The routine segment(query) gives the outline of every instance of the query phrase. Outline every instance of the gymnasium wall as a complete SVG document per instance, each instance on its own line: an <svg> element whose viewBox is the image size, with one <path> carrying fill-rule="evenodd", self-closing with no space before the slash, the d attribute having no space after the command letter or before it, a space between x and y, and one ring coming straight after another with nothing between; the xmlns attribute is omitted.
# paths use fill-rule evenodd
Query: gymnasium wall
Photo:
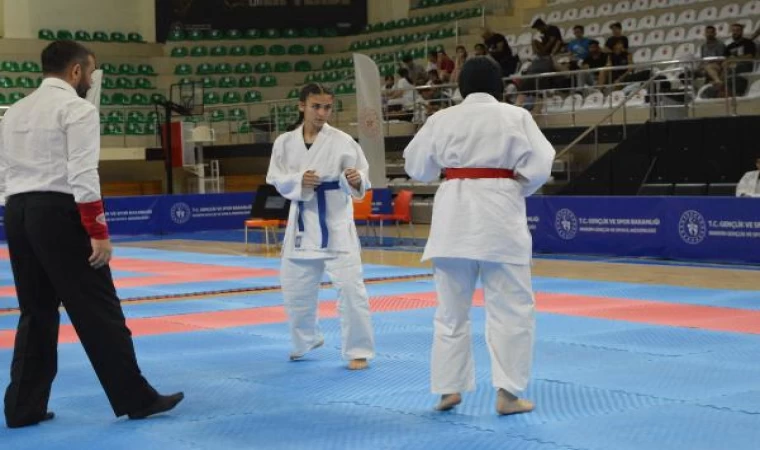
<svg viewBox="0 0 760 450"><path fill-rule="evenodd" d="M137 31L149 42L155 41L155 9L154 0L0 0L0 12L3 38L35 39L39 30L43 28L93 31L100 30L109 32L118 31L126 32Z"/></svg>
<svg viewBox="0 0 760 450"><path fill-rule="evenodd" d="M396 20L401 18L408 17L410 4L412 0L368 0L368 23L372 24L380 22L386 22L392 20Z"/></svg>

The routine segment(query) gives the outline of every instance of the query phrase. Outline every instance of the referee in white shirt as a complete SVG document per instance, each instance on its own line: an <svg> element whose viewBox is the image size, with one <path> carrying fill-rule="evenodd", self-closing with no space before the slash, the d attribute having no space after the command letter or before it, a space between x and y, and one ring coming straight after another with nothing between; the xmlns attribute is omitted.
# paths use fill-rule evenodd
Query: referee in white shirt
<svg viewBox="0 0 760 450"><path fill-rule="evenodd" d="M0 198L5 199L5 225L11 263L20 309L20 313L11 368L11 380L5 395L5 416L7 426L12 428L32 425L54 417L47 409L52 384L57 371L57 344L59 328L59 306L63 304L117 417L125 415L137 419L172 409L184 398L182 393L160 396L142 375L137 363L130 331L127 327L108 264L112 251L100 193L98 166L100 149L99 110L84 98L90 87L95 64L94 54L74 41L56 41L45 47L41 56L44 81L37 90L11 107L0 122Z"/></svg>

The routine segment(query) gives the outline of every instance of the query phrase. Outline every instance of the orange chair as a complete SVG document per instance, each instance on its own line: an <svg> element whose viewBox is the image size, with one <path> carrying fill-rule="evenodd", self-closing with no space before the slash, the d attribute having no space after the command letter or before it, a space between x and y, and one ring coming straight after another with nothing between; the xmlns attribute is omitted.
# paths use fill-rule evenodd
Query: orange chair
<svg viewBox="0 0 760 450"><path fill-rule="evenodd" d="M354 221L364 221L369 227L370 223L370 218L372 214L372 208L373 192L369 189L362 200L353 200Z"/></svg>
<svg viewBox="0 0 760 450"><path fill-rule="evenodd" d="M393 201L393 214L371 214L369 218L370 224L378 222L380 226L380 234L379 241L382 245L383 233L383 223L386 221L394 221L396 226L397 234L397 239L401 242L401 233L400 224L403 223L409 224L412 236L412 243L414 246L415 240L414 227L412 219L412 209L411 205L413 197L413 192L409 190L400 190ZM376 233L374 238L378 239Z"/></svg>
<svg viewBox="0 0 760 450"><path fill-rule="evenodd" d="M260 228L264 230L266 248L270 246L270 232L271 234L275 245L279 245L278 240L277 233L280 227L286 225L286 221L274 219L249 219L244 222L245 228L244 234L245 236L245 250L248 251L248 234L250 228L256 229Z"/></svg>

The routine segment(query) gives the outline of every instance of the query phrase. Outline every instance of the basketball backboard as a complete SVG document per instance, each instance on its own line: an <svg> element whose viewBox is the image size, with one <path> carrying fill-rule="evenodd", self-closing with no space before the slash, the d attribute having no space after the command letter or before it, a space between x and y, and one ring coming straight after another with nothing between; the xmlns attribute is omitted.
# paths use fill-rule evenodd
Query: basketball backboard
<svg viewBox="0 0 760 450"><path fill-rule="evenodd" d="M203 101L204 95L204 89L202 83L198 82L190 82L170 85L170 101L180 107L186 115L191 115L195 116L204 114L204 105Z"/></svg>

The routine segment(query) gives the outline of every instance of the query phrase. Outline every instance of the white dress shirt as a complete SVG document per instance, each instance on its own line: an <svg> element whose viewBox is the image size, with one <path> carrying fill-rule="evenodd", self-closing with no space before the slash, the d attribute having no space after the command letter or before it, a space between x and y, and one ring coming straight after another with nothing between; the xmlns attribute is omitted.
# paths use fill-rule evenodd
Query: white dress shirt
<svg viewBox="0 0 760 450"><path fill-rule="evenodd" d="M78 204L101 200L98 166L100 151L100 123L98 109L91 103L79 97L72 86L59 78L46 78L38 89L12 106L3 117L0 123L0 200L4 204L6 197L19 193L48 191L72 194Z"/></svg>
<svg viewBox="0 0 760 450"><path fill-rule="evenodd" d="M737 197L760 197L760 170L748 171L742 178L737 185L736 194Z"/></svg>

